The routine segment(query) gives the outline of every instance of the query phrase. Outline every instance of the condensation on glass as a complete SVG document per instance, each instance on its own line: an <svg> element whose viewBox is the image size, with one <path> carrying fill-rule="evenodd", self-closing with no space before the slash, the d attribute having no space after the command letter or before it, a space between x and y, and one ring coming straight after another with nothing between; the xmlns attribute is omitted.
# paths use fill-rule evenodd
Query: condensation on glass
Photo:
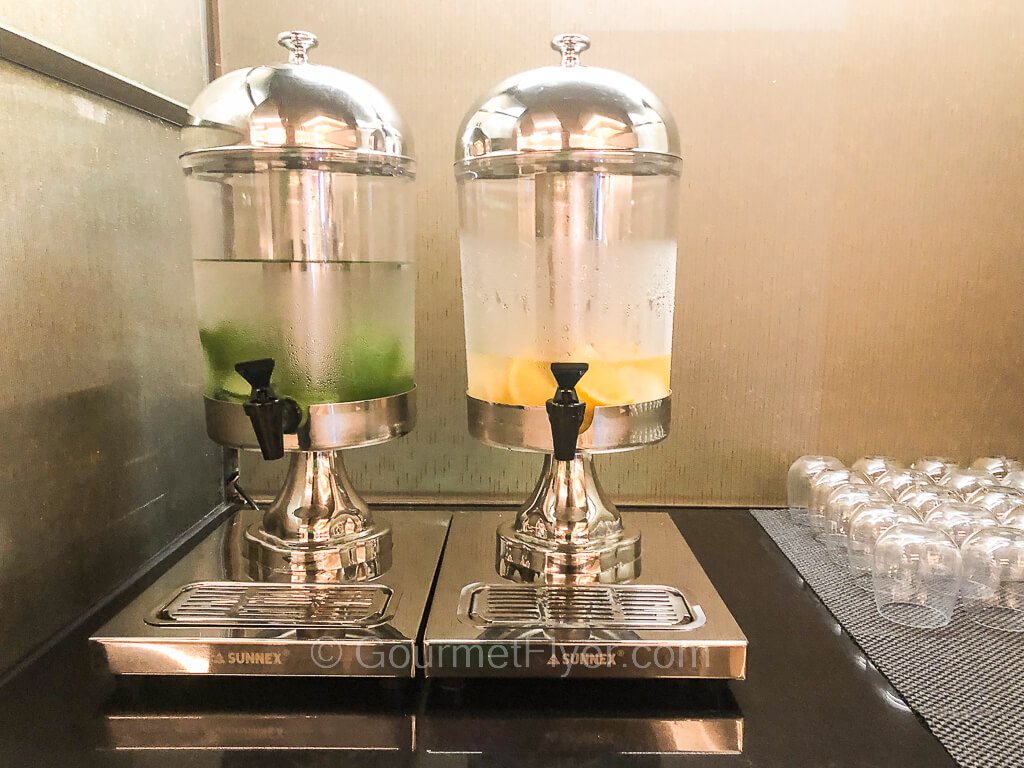
<svg viewBox="0 0 1024 768"><path fill-rule="evenodd" d="M576 388L590 406L619 405L657 400L669 394L677 237L676 233L680 160L676 129L666 109L646 87L621 73L579 64L584 37L564 36L555 42L563 52L562 65L535 69L504 82L470 110L461 127L456 152L469 395L484 401L541 406L555 391L550 362L587 362L590 367Z"/></svg>
<svg viewBox="0 0 1024 768"><path fill-rule="evenodd" d="M237 70L213 82L192 104L181 163L187 177L201 339L206 363L206 396L221 400L245 402L252 388L233 368L237 362L262 358L274 358L273 384L278 394L306 407L313 404L357 401L400 394L412 390L414 357L413 170L411 138L398 114L376 89L353 75L307 62L307 52L316 40L283 36L281 42L292 51L288 63Z"/></svg>

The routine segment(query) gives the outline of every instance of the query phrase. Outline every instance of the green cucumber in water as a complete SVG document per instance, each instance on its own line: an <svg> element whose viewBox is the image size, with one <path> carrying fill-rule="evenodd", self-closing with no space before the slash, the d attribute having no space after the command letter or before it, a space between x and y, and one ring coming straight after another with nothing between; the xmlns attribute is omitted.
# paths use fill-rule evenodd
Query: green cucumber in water
<svg viewBox="0 0 1024 768"><path fill-rule="evenodd" d="M234 365L239 362L267 357L276 357L277 350L270 345L260 341L257 336L229 323L221 323L214 328L200 328L200 340L207 364L206 369L207 378L206 394L214 398L233 401L245 401L250 397L251 387L234 369Z"/></svg>
<svg viewBox="0 0 1024 768"><path fill-rule="evenodd" d="M356 344L344 351L343 359L347 359L350 369L344 378L346 400L363 400L399 394L412 388L413 382L411 361L407 361L401 340L395 335L385 334L372 330L364 330L357 338Z"/></svg>
<svg viewBox="0 0 1024 768"><path fill-rule="evenodd" d="M412 361L407 359L399 337L368 328L356 334L354 342L345 345L339 352L339 376L333 382L311 382L305 371L298 368L287 351L287 344L277 339L268 339L265 334L252 333L235 324L221 323L214 327L200 329L200 338L207 365L207 379L206 394L213 398L235 402L245 402L250 396L250 386L233 370L237 362L268 357L274 358L276 365L272 381L278 395L292 398L306 411L309 405L330 402L347 402L394 395L407 391L413 387Z"/></svg>

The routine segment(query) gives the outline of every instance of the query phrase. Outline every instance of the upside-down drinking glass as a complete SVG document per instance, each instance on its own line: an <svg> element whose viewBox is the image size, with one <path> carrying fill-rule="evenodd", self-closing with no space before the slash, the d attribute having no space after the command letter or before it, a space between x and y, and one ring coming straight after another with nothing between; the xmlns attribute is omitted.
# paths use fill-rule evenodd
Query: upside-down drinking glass
<svg viewBox="0 0 1024 768"><path fill-rule="evenodd" d="M843 462L833 456L821 455L806 455L800 457L790 466L787 477L787 489L788 505L792 519L798 521L806 518L808 505L810 500L811 482L814 477L824 471L844 468Z"/></svg>
<svg viewBox="0 0 1024 768"><path fill-rule="evenodd" d="M901 493L914 486L925 486L934 484L931 478L922 472L910 469L889 469L872 482L894 499L898 498Z"/></svg>
<svg viewBox="0 0 1024 768"><path fill-rule="evenodd" d="M1024 530L1024 508L1017 508L1010 512L1001 522L1001 526L1013 527Z"/></svg>
<svg viewBox="0 0 1024 768"><path fill-rule="evenodd" d="M878 504L892 503L891 499L880 489L874 486L858 484L844 484L835 487L830 493L825 505L824 528L820 533L820 537L833 561L842 565L846 564L847 533L850 520L865 504L873 503Z"/></svg>
<svg viewBox="0 0 1024 768"><path fill-rule="evenodd" d="M919 523L898 523L879 536L874 546L872 569L872 584L876 608L882 617L899 624L919 628L934 628L944 626L951 620L956 605L962 578L962 561L959 547L943 532L931 526Z"/></svg>
<svg viewBox="0 0 1024 768"><path fill-rule="evenodd" d="M931 477L934 482L938 483L953 469L959 466L955 460L947 457L935 456L927 456L915 460L911 465L911 469L920 471Z"/></svg>
<svg viewBox="0 0 1024 768"><path fill-rule="evenodd" d="M945 487L949 488L965 498L981 488L987 486L1000 485L996 478L986 471L978 469L967 469L955 468L950 471L941 483Z"/></svg>
<svg viewBox="0 0 1024 768"><path fill-rule="evenodd" d="M866 591L872 591L872 561L875 543L880 536L896 524L920 522L905 505L889 502L870 502L861 506L848 523L847 539L848 563L855 584Z"/></svg>
<svg viewBox="0 0 1024 768"><path fill-rule="evenodd" d="M977 458L971 465L971 468L983 470L991 474L999 480L1002 480L1008 473L1024 469L1024 465L1019 461L1006 456L989 456Z"/></svg>
<svg viewBox="0 0 1024 768"><path fill-rule="evenodd" d="M905 468L903 463L895 457L878 455L867 455L859 458L852 464L850 468L859 472L873 481L889 470L894 469L901 469Z"/></svg>
<svg viewBox="0 0 1024 768"><path fill-rule="evenodd" d="M1001 484L1007 487L1015 488L1020 490L1024 490L1024 470L1010 471L1006 476L1001 479Z"/></svg>
<svg viewBox="0 0 1024 768"><path fill-rule="evenodd" d="M961 497L949 489L935 485L928 486L912 486L904 490L898 497L898 501L908 506L920 520L924 520L930 512L943 503L963 501Z"/></svg>
<svg viewBox="0 0 1024 768"><path fill-rule="evenodd" d="M968 617L977 624L994 629L1012 632L1024 632L1024 531L1014 527L998 526L984 529L970 536L961 547L964 571L963 591L964 605Z"/></svg>
<svg viewBox="0 0 1024 768"><path fill-rule="evenodd" d="M849 469L823 471L813 478L811 485L811 493L807 511L806 522L816 531L820 533L824 530L824 506L832 489L839 485L850 483L870 485L866 477L859 473Z"/></svg>
<svg viewBox="0 0 1024 768"><path fill-rule="evenodd" d="M939 505L925 519L926 524L944 532L959 546L972 534L982 529L999 525L998 519L982 507L964 502L950 502Z"/></svg>
<svg viewBox="0 0 1024 768"><path fill-rule="evenodd" d="M1024 492L1016 489L1003 486L991 487L987 486L974 492L968 499L969 503L975 504L984 508L993 514L1001 521L1017 508L1024 507Z"/></svg>

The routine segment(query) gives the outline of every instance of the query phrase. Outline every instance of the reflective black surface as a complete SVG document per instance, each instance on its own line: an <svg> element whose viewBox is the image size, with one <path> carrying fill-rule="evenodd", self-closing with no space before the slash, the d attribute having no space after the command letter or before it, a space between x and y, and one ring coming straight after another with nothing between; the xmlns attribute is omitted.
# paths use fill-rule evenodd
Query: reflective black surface
<svg viewBox="0 0 1024 768"><path fill-rule="evenodd" d="M956 765L840 628L749 514L739 510L681 510L671 514L750 641L747 679L743 681L468 681L461 683L402 681L207 679L129 679L118 683L91 666L87 635L131 595L127 596L48 653L0 691L0 751L5 765L228 766L413 765L432 766L633 765L795 766L937 768ZM651 744L665 752L691 739L710 723L712 733L742 732L740 754L643 754Z"/></svg>

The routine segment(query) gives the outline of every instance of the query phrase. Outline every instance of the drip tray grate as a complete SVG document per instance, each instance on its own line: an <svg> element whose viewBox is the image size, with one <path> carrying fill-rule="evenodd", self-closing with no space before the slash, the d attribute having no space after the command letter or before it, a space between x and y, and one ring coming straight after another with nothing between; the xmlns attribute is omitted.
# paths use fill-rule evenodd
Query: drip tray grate
<svg viewBox="0 0 1024 768"><path fill-rule="evenodd" d="M666 629L677 628L694 622L694 617L683 595L678 590L665 586L617 585L536 586L518 585L477 585L465 590L460 603L459 613L477 626L541 626L551 628Z"/></svg>
<svg viewBox="0 0 1024 768"><path fill-rule="evenodd" d="M370 584L289 584L222 582L196 582L184 586L161 608L148 619L148 623L158 626L266 627L336 627L376 625L384 622L393 591L386 586Z"/></svg>

